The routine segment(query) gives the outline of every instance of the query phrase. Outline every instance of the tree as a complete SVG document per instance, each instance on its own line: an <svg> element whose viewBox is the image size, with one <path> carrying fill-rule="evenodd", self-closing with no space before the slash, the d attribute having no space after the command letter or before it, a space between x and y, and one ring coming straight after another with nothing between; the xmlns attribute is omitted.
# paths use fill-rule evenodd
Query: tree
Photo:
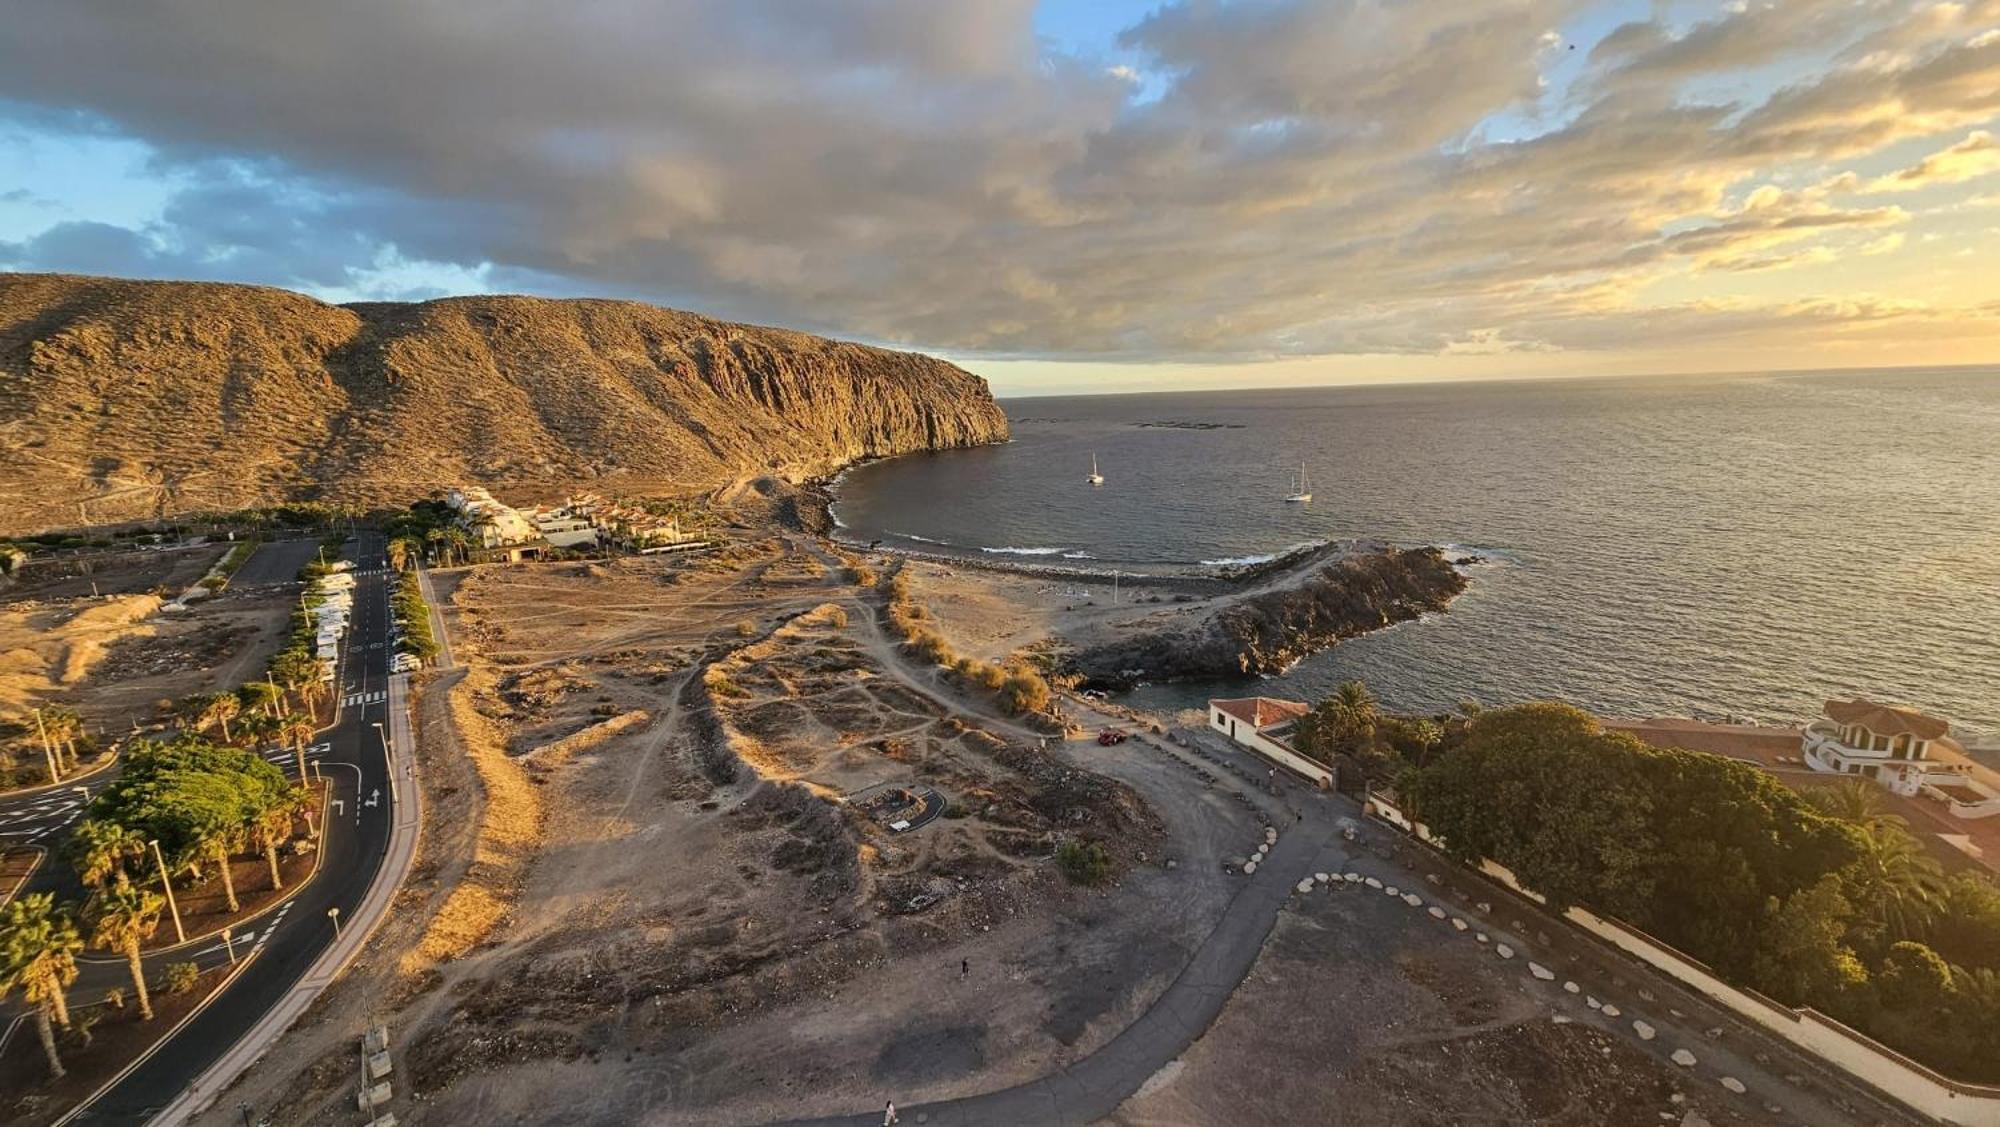
<svg viewBox="0 0 2000 1127"><path fill-rule="evenodd" d="M25 1001L35 1007L37 1029L54 1078L66 1075L56 1049L53 1025L68 1028L70 1022L64 989L77 978L75 955L84 945L67 911L56 908L50 893L21 895L0 908L0 1000L19 988Z"/></svg>
<svg viewBox="0 0 2000 1127"><path fill-rule="evenodd" d="M1809 888L1797 892L1780 904L1774 904L1760 941L1751 980L1766 993L1795 1004L1805 1003L1833 1014L1852 1013L1858 990L1867 983L1867 970L1845 942L1846 924L1853 910L1842 894L1838 875L1829 874Z"/></svg>
<svg viewBox="0 0 2000 1127"><path fill-rule="evenodd" d="M398 571L405 570L409 562L411 550L413 546L412 542L406 537L399 536L391 539L387 542L387 558L392 568Z"/></svg>
<svg viewBox="0 0 2000 1127"><path fill-rule="evenodd" d="M306 707L310 718L317 719L320 703L330 698L330 691L326 683L319 679L324 666L315 659L313 676L297 686L296 692L302 704Z"/></svg>
<svg viewBox="0 0 2000 1127"><path fill-rule="evenodd" d="M58 758L67 751L69 769L74 769L78 762L76 743L78 738L84 735L84 728L81 716L76 710L64 705L51 705L43 710L43 721L47 729L51 742L59 748Z"/></svg>
<svg viewBox="0 0 2000 1127"><path fill-rule="evenodd" d="M85 917L90 930L90 944L96 948L125 955L133 984L141 1018L149 1021L153 1017L141 955L141 945L156 929L166 902L161 895L127 880L121 875L117 883L94 893L86 905Z"/></svg>
<svg viewBox="0 0 2000 1127"><path fill-rule="evenodd" d="M1890 1009L1914 1014L1937 1015L1953 990L1952 970L1935 951L1920 943L1906 940L1893 944L1886 955L1878 979L1878 994L1884 1006Z"/></svg>
<svg viewBox="0 0 2000 1127"><path fill-rule="evenodd" d="M273 680L247 682L239 688L237 694L243 711L253 716L259 715L270 716L277 714L284 693Z"/></svg>
<svg viewBox="0 0 2000 1127"><path fill-rule="evenodd" d="M1441 838L1447 853L1470 864L1493 859L1560 908L1578 903L1636 926L1732 975L1747 973L1772 907L1847 865L1859 854L1858 832L1816 813L1768 773L1722 757L1649 746L1624 733L1603 731L1594 718L1567 705L1543 702L1483 712L1469 721L1461 740L1427 767L1406 772L1401 788L1415 816Z"/></svg>
<svg viewBox="0 0 2000 1127"><path fill-rule="evenodd" d="M1887 814L1882 809L1881 788L1873 783L1858 779L1843 779L1828 786L1811 788L1801 794L1807 803L1830 818L1863 828L1879 821L1889 821L1902 826L1905 821L1898 816Z"/></svg>
<svg viewBox="0 0 2000 1127"><path fill-rule="evenodd" d="M65 849L80 881L87 887L99 888L125 875L127 863L143 857L147 847L145 839L131 829L107 819L87 817L77 823L70 833Z"/></svg>
<svg viewBox="0 0 2000 1127"><path fill-rule="evenodd" d="M251 822L249 830L252 846L264 855L268 863L273 890L283 889L278 850L291 838L296 817L303 804L303 792L293 788L279 796Z"/></svg>
<svg viewBox="0 0 2000 1127"><path fill-rule="evenodd" d="M280 718L276 730L279 741L291 745L295 752L297 770L300 784L304 785L309 780L306 749L318 729L314 717L291 712Z"/></svg>
<svg viewBox="0 0 2000 1127"><path fill-rule="evenodd" d="M1845 871L1850 897L1859 910L1859 923L1868 941L1879 947L1901 939L1924 935L1938 907L1942 886L1940 865L1925 853L1915 838L1899 825L1878 821L1860 828L1861 852Z"/></svg>
<svg viewBox="0 0 2000 1127"><path fill-rule="evenodd" d="M45 710L35 710L34 714L38 739L43 751L50 783L59 782L63 776L63 766L56 743L49 737Z"/></svg>
<svg viewBox="0 0 2000 1127"><path fill-rule="evenodd" d="M1952 875L1941 886L1931 928L1925 937L1929 944L1950 962L1963 967L2000 969L2000 890L1986 876L1968 871Z"/></svg>
<svg viewBox="0 0 2000 1127"><path fill-rule="evenodd" d="M1330 762L1338 755L1358 756L1370 749L1381 717L1379 704L1363 682L1351 679L1340 684L1334 693L1300 719L1295 732L1301 749L1325 762Z"/></svg>
<svg viewBox="0 0 2000 1127"><path fill-rule="evenodd" d="M207 695L203 713L206 723L219 725L225 743L233 742L229 723L241 712L241 701L234 693L218 692Z"/></svg>
<svg viewBox="0 0 2000 1127"><path fill-rule="evenodd" d="M234 886L230 862L231 855L242 846L247 827L244 823L218 819L204 827L200 834L201 850L218 863L228 911L234 913L241 910Z"/></svg>

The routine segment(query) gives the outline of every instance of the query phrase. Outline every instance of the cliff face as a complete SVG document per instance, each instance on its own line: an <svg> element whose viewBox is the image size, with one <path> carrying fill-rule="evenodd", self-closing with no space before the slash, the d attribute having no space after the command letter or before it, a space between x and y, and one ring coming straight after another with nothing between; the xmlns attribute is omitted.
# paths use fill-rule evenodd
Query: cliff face
<svg viewBox="0 0 2000 1127"><path fill-rule="evenodd" d="M197 283L157 283L47 275L0 276L0 534L295 500L372 504L405 501L453 483L478 482L521 501L580 489L635 495L698 492L753 474L798 480L823 474L857 458L1003 441L1008 426L983 380L941 360L625 302L492 297L340 307L281 290Z"/></svg>
<svg viewBox="0 0 2000 1127"><path fill-rule="evenodd" d="M1257 676L1278 673L1306 655L1348 638L1445 608L1466 586L1466 580L1436 548L1386 550L1347 557L1309 570L1295 582L1262 589L1230 601L1189 629L1140 635L1083 651L1071 658L1071 667L1095 687L1123 688L1139 682Z"/></svg>

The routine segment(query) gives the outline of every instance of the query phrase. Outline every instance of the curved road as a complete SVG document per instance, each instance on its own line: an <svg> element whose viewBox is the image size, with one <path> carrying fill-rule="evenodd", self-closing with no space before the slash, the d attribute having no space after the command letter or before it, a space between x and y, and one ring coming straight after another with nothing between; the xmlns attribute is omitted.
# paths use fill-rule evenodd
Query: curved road
<svg viewBox="0 0 2000 1127"><path fill-rule="evenodd" d="M310 753L322 775L333 783L320 873L285 904L247 925L235 941L238 956L256 950L252 964L202 1011L67 1122L135 1124L150 1121L174 1104L175 1120L199 1102L182 1099L198 1078L215 1079L210 1070L227 1056L251 1060L264 1046L242 1043L302 982L337 938L329 910L338 908L342 929L372 924L360 909L388 851L395 822L384 740L403 731L403 716L392 717L392 696L399 707L407 678L388 674L390 611L381 537L365 532L344 554L357 565L352 619L335 679L337 717ZM56 845L55 835L80 814L82 796L63 790L0 803L0 828L16 834L0 840ZM122 963L91 962L71 994L86 1000L127 979ZM30 887L67 880L67 866L54 857L44 861ZM217 940L195 945L193 958L207 967L228 961L223 945ZM186 949L148 957L149 966L191 958ZM267 754L274 763L290 769L295 757L282 749ZM89 784L93 793L113 777L107 772ZM103 987L90 985L101 974Z"/></svg>

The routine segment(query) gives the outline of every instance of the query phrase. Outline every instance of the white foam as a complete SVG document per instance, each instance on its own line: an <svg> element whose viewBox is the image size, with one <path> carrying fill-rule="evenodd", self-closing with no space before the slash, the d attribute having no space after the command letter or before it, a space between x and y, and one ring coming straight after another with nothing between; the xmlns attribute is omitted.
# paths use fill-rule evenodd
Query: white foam
<svg viewBox="0 0 2000 1127"><path fill-rule="evenodd" d="M891 531L890 535L909 540L943 546L952 546L950 542L911 533Z"/></svg>
<svg viewBox="0 0 2000 1127"><path fill-rule="evenodd" d="M1064 559L1076 559L1089 560L1098 558L1090 553L1082 551L1076 551L1074 552L1063 552L1062 555Z"/></svg>
<svg viewBox="0 0 2000 1127"><path fill-rule="evenodd" d="M1246 566L1270 562L1282 554L1275 552L1261 555L1216 559L1209 559L1198 561L1205 566Z"/></svg>
<svg viewBox="0 0 2000 1127"><path fill-rule="evenodd" d="M1060 547L1022 547L1005 546L1001 547L983 547L979 550L984 553L1035 556L1055 555L1063 553L1067 550Z"/></svg>

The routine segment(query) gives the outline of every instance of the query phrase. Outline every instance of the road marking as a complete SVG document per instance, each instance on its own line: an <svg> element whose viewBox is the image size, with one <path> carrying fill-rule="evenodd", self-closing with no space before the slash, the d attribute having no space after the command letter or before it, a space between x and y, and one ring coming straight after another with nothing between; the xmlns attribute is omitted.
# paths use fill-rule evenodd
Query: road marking
<svg viewBox="0 0 2000 1127"><path fill-rule="evenodd" d="M343 698L343 707L359 706L387 701L387 692L382 690L364 693L352 693Z"/></svg>

